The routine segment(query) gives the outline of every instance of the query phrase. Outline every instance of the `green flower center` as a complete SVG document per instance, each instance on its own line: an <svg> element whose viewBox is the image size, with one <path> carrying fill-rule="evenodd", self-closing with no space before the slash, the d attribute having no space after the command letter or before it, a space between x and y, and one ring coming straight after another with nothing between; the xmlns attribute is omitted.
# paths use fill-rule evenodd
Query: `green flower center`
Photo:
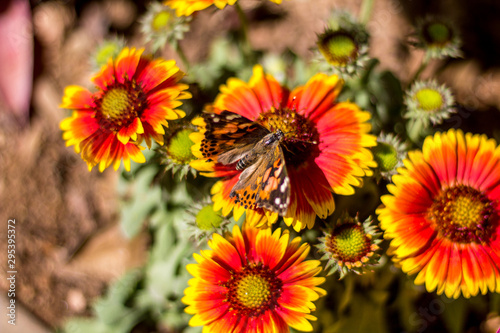
<svg viewBox="0 0 500 333"><path fill-rule="evenodd" d="M162 11L162 12L157 13L154 17L151 24L153 30L158 31L166 29L168 27L171 20L171 15L170 13L166 11Z"/></svg>
<svg viewBox="0 0 500 333"><path fill-rule="evenodd" d="M312 156L316 156L320 153L317 146L319 141L319 134L314 124L305 117L297 113L295 109L282 108L278 109L272 108L271 110L260 115L257 121L271 132L276 132L279 128L284 134L284 138L282 144L287 167L289 166L298 167L305 162Z"/></svg>
<svg viewBox="0 0 500 333"><path fill-rule="evenodd" d="M434 201L428 212L428 220L432 223L442 236L458 243L479 243L487 241L492 234L494 227L498 222L498 217L494 213L493 203L481 192L469 186L459 185L444 190Z"/></svg>
<svg viewBox="0 0 500 333"><path fill-rule="evenodd" d="M239 316L255 317L259 316L269 310L274 310L278 305L278 300L282 291L282 281L267 267L260 263L256 264L249 264L237 272L232 271L230 279L226 282L220 285L227 288L226 300L230 305L231 310L237 312Z"/></svg>
<svg viewBox="0 0 500 333"><path fill-rule="evenodd" d="M219 213L215 212L212 204L211 204L204 207L197 213L195 221L198 228L204 231L210 231L214 229L219 227L223 221L222 217Z"/></svg>
<svg viewBox="0 0 500 333"><path fill-rule="evenodd" d="M185 165L192 161L195 157L192 153L191 148L194 143L192 141L189 136L193 131L189 129L183 129L175 134L170 140L167 148L167 152L170 158L177 164L181 164Z"/></svg>
<svg viewBox="0 0 500 333"><path fill-rule="evenodd" d="M374 158L377 163L380 170L384 172L390 171L394 169L398 163L398 159L397 157L398 153L395 147L387 143L379 142L373 149Z"/></svg>
<svg viewBox="0 0 500 333"><path fill-rule="evenodd" d="M355 262L360 261L362 257L367 255L370 251L370 239L364 231L363 227L356 223L346 223L337 227L330 236L327 236L326 244L329 251L337 260L345 262Z"/></svg>
<svg viewBox="0 0 500 333"><path fill-rule="evenodd" d="M425 111L433 111L442 108L444 103L443 98L440 92L434 89L428 88L424 88L415 93L415 98L419 104L419 108Z"/></svg>
<svg viewBox="0 0 500 333"><path fill-rule="evenodd" d="M319 49L322 54L329 63L335 66L346 66L358 57L358 45L350 34L344 31L328 31L319 37L318 46Z"/></svg>
<svg viewBox="0 0 500 333"><path fill-rule="evenodd" d="M424 36L428 43L431 44L443 45L451 41L452 37L452 32L450 28L446 25L438 22L434 22L427 25L424 29Z"/></svg>

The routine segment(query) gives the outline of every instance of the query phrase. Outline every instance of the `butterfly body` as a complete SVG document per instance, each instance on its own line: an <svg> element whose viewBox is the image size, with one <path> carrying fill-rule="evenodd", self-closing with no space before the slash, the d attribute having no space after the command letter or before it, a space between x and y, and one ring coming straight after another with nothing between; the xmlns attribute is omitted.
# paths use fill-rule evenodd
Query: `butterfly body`
<svg viewBox="0 0 500 333"><path fill-rule="evenodd" d="M238 181L231 190L230 197L245 208L264 208L282 215L286 214L290 200L290 181L287 173L282 145L286 135L279 129L272 132L263 126L244 117L224 110L221 114L209 113L204 113L203 118L206 124L205 137L202 141L200 151L208 161L213 160L224 165L234 165L235 169L241 171Z"/></svg>
<svg viewBox="0 0 500 333"><path fill-rule="evenodd" d="M276 144L278 144L283 140L284 136L283 132L279 129L274 133L268 134L262 139L250 150L248 154L244 156L237 162L236 167L237 170L242 170L254 163L255 163L260 156L267 153L270 149L274 149Z"/></svg>

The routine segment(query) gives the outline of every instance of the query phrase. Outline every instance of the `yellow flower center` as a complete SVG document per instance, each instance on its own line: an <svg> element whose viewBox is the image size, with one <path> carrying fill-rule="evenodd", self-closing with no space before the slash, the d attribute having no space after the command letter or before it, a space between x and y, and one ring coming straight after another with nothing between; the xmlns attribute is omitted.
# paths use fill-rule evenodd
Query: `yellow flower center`
<svg viewBox="0 0 500 333"><path fill-rule="evenodd" d="M153 30L158 31L166 29L169 25L171 19L171 15L169 12L163 11L158 13L157 13L154 17L151 24Z"/></svg>
<svg viewBox="0 0 500 333"><path fill-rule="evenodd" d="M424 28L424 36L429 44L443 45L451 41L452 37L452 32L448 26L442 23L437 22L433 22L428 25Z"/></svg>
<svg viewBox="0 0 500 333"><path fill-rule="evenodd" d="M143 94L140 89L138 89L134 82L126 82L125 84L114 86L105 91L101 99L96 101L98 108L96 115L101 127L115 132L128 125L136 118L140 116L144 107Z"/></svg>
<svg viewBox="0 0 500 333"><path fill-rule="evenodd" d="M255 308L260 306L266 301L267 301L270 295L269 285L267 281L260 276L256 275L248 275L240 280L237 287L237 296L240 303L248 308Z"/></svg>
<svg viewBox="0 0 500 333"><path fill-rule="evenodd" d="M354 60L355 60L358 55L358 45L349 33L342 31L334 31L336 32L329 31L319 37L318 46L319 49L322 54L329 63L335 66L345 66Z"/></svg>
<svg viewBox="0 0 500 333"><path fill-rule="evenodd" d="M307 161L311 156L315 158L319 153L318 145L319 141L319 134L314 124L305 117L299 114L294 110L283 108L277 109L273 108L269 111L261 114L257 120L261 124L272 132L276 132L279 128L284 134L284 138L282 144L284 148L283 150L287 166L292 166L297 167Z"/></svg>
<svg viewBox="0 0 500 333"><path fill-rule="evenodd" d="M493 225L498 219L492 219L494 212L493 203L481 192L469 186L459 185L444 190L434 201L428 212L428 219L440 233L444 237L459 243L470 243L474 242L479 243L486 241L490 238L493 229Z"/></svg>
<svg viewBox="0 0 500 333"><path fill-rule="evenodd" d="M167 152L169 156L175 163L180 164L186 165L195 158L191 150L191 146L194 144L189 137L189 136L193 131L189 129L185 129L178 132L171 138L167 148Z"/></svg>
<svg viewBox="0 0 500 333"><path fill-rule="evenodd" d="M344 262L355 262L359 261L370 252L370 239L363 229L362 226L356 223L345 223L336 228L331 235L327 237L326 243L328 251L338 260Z"/></svg>
<svg viewBox="0 0 500 333"><path fill-rule="evenodd" d="M254 317L259 316L269 310L272 310L278 306L278 301L282 291L282 281L276 277L275 273L261 263L254 264L250 263L237 272L232 270L231 277L227 282L220 284L227 288L226 300L230 306L230 311L234 311L241 316Z"/></svg>
<svg viewBox="0 0 500 333"><path fill-rule="evenodd" d="M128 113L130 106L130 102L128 93L123 89L117 88L109 91L105 94L103 98L101 107L101 111L104 116L108 118L117 119L121 118L124 114Z"/></svg>
<svg viewBox="0 0 500 333"><path fill-rule="evenodd" d="M204 207L200 210L196 216L196 224L199 229L206 231L210 231L220 226L223 220L222 216L218 213L214 211L213 204Z"/></svg>
<svg viewBox="0 0 500 333"><path fill-rule="evenodd" d="M427 88L423 88L416 93L414 98L416 99L419 104L420 108L426 111L433 111L442 108L443 104L443 98L441 94L437 91L433 89Z"/></svg>
<svg viewBox="0 0 500 333"><path fill-rule="evenodd" d="M397 154L398 154L396 149L391 145L383 142L379 142L373 150L374 158L378 165L381 171L385 172L393 170L396 166L398 162Z"/></svg>

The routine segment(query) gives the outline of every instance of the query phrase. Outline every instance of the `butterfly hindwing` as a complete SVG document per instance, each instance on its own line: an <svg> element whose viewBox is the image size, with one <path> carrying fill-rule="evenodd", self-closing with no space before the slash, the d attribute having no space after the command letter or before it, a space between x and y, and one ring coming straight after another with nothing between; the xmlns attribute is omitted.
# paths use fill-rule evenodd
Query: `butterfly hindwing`
<svg viewBox="0 0 500 333"><path fill-rule="evenodd" d="M260 158L253 164L245 169L241 174L238 182L230 193L230 197L236 198L236 202L247 208L263 208L280 214L285 215L288 207L290 194L290 182L287 173L283 152L278 140L269 149L265 155Z"/></svg>

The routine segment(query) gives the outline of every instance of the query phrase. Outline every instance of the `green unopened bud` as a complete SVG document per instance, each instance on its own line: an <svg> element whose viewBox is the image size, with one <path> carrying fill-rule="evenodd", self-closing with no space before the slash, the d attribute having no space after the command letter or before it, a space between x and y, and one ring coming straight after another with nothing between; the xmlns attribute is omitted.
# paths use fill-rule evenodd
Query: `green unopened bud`
<svg viewBox="0 0 500 333"><path fill-rule="evenodd" d="M194 131L190 129L183 129L175 134L170 140L167 147L167 153L174 163L178 164L187 165L193 160L196 159L192 153L191 148L194 144L188 136Z"/></svg>
<svg viewBox="0 0 500 333"><path fill-rule="evenodd" d="M351 272L358 274L365 273L369 267L377 264L380 258L379 249L378 245L381 241L380 237L381 233L377 231L376 227L371 225L371 220L367 219L365 222L361 223L355 218L344 215L337 222L335 227L331 230L324 233L324 237L319 238L320 243L317 246L322 254L321 260L328 260L325 269L328 275L338 271L341 279Z"/></svg>
<svg viewBox="0 0 500 333"><path fill-rule="evenodd" d="M125 47L125 43L123 39L115 38L114 39L106 40L97 46L91 58L91 62L94 70L99 70L103 65L107 64L110 58L116 58L123 49Z"/></svg>
<svg viewBox="0 0 500 333"><path fill-rule="evenodd" d="M198 228L204 231L212 231L216 228L220 227L224 219L220 213L214 211L213 203L209 205L205 206L200 210L196 216L196 224Z"/></svg>
<svg viewBox="0 0 500 333"><path fill-rule="evenodd" d="M392 146L388 144L384 143L378 143L376 147L373 148L373 152L375 160L377 163L381 171L389 171L394 169L398 163L397 150Z"/></svg>
<svg viewBox="0 0 500 333"><path fill-rule="evenodd" d="M447 57L455 58L463 56L460 50L461 45L461 41L456 30L450 22L433 17L429 17L417 21L417 26L415 35L418 39L415 44L418 48L425 49L427 58L435 58L439 59Z"/></svg>
<svg viewBox="0 0 500 333"><path fill-rule="evenodd" d="M358 46L353 37L345 31L327 31L319 36L317 44L320 51L327 61L332 65L345 67L356 59L358 55Z"/></svg>

